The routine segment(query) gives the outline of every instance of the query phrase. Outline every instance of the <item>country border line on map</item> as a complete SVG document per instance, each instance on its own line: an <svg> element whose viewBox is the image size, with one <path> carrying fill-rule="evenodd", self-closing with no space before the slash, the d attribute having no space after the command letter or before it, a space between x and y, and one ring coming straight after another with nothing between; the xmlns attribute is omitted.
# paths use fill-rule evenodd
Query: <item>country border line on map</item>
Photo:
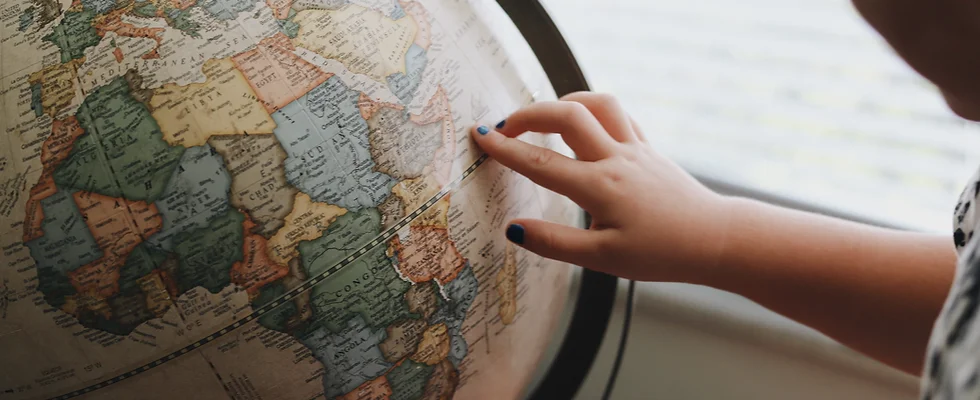
<svg viewBox="0 0 980 400"><path fill-rule="evenodd" d="M458 188L466 178L488 159L488 155L484 153L456 179L411 213L407 215L363 246L321 273L289 291L278 298L258 308L248 315L201 339L167 355L126 372L81 389L58 396L49 398L49 400L66 400L93 392L150 370L164 364L201 347L257 319L276 308L292 300L325 280L343 268L349 265L375 247L392 238L397 232L434 205L444 197Z"/></svg>

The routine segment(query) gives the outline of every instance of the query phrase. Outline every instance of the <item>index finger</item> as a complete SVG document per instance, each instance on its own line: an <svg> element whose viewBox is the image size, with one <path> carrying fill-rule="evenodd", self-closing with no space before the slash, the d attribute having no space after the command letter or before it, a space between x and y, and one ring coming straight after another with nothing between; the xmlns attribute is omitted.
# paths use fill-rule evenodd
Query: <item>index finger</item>
<svg viewBox="0 0 980 400"><path fill-rule="evenodd" d="M537 184L548 189L566 196L586 209L595 204L595 191L591 186L596 180L589 178L595 175L590 163L572 159L549 149L533 145L515 138L511 138L485 127L475 129L473 136L478 145L489 155L503 165L530 179Z"/></svg>
<svg viewBox="0 0 980 400"><path fill-rule="evenodd" d="M610 136L592 113L581 103L569 101L551 101L531 104L516 111L497 126L498 131L505 136L514 137L529 131L544 133L554 133L561 134L562 138L580 159L587 161L595 161L609 157L615 154L620 144Z"/></svg>

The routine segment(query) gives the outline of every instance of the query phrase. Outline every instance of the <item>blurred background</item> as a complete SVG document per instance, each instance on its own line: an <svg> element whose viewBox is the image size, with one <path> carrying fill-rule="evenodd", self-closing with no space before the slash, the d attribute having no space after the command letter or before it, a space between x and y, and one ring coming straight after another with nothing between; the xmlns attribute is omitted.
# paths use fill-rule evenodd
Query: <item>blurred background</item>
<svg viewBox="0 0 980 400"><path fill-rule="evenodd" d="M980 164L980 126L955 118L931 85L906 66L844 0L605 0L542 0L573 50L594 90L617 95L641 126L654 146L702 179L732 192L887 226L934 232L951 233L952 209L964 184ZM702 399L916 399L918 379L893 370L849 350L818 333L772 313L740 297L702 287L646 283L639 286L630 340L613 398ZM598 398L608 371L601 369L593 372L580 399ZM601 360L612 359L619 327L609 330Z"/></svg>
<svg viewBox="0 0 980 400"><path fill-rule="evenodd" d="M685 1L649 0L542 0L569 43L594 89L619 96L656 147L695 173L903 227L949 232L954 201L980 159L980 146L963 146L980 140L979 128L953 116L931 85L906 66L844 0L707 0Z"/></svg>

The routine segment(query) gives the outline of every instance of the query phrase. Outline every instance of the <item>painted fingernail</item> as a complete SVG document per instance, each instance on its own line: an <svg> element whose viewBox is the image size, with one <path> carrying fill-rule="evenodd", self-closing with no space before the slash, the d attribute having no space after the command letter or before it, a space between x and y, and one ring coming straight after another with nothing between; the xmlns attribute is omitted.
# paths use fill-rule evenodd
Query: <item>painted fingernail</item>
<svg viewBox="0 0 980 400"><path fill-rule="evenodd" d="M500 129L504 127L505 125L506 119L502 120L495 125L496 129Z"/></svg>
<svg viewBox="0 0 980 400"><path fill-rule="evenodd" d="M506 231L506 238L511 241L519 245L524 244L524 237L525 231L524 227L518 224L510 224Z"/></svg>
<svg viewBox="0 0 980 400"><path fill-rule="evenodd" d="M489 133L489 128L486 126L485 126L482 125L477 128L477 132L482 135L487 135L485 134Z"/></svg>

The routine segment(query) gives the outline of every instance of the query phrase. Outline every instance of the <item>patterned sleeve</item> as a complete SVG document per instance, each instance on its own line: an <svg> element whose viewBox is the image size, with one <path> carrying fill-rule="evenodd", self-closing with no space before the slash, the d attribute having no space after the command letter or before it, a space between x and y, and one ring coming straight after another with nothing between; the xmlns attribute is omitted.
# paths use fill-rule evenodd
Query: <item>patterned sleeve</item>
<svg viewBox="0 0 980 400"><path fill-rule="evenodd" d="M977 201L980 194L980 170L969 181L955 207L953 223L954 228L953 239L959 257L954 281L941 313L934 325L925 361L925 369L921 386L921 399L926 400L980 399L980 386L978 382L978 363L980 359L980 320L976 319L980 291L980 239L974 241L974 231L977 225Z"/></svg>

